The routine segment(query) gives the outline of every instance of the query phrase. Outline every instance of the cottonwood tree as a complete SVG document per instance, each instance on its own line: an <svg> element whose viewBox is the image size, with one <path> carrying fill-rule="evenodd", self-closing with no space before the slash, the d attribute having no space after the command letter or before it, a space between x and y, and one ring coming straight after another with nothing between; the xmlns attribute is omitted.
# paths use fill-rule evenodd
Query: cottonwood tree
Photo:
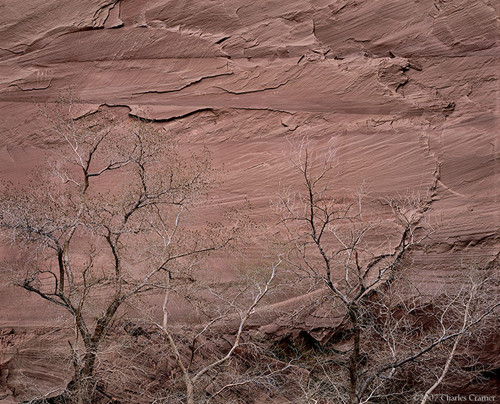
<svg viewBox="0 0 500 404"><path fill-rule="evenodd" d="M430 365L426 371L420 373L420 384L425 387L415 397L420 397L419 404L431 403L433 393L446 384L448 378L458 379L460 383L469 382L482 382L481 375L466 370L478 368L482 370L477 358L477 349L488 344L488 340L496 337L499 325L498 310L500 300L497 296L500 285L497 268L485 268L475 264L461 267L454 280L457 284L453 287L445 286L433 296L426 296L425 302L420 306L431 308L426 310L428 318L434 326L434 337L426 336L426 353L436 348L431 358L426 358ZM420 352L406 354L406 358L411 359Z"/></svg>
<svg viewBox="0 0 500 404"><path fill-rule="evenodd" d="M492 303L485 302L485 296L490 296L494 282L489 275L482 274L482 280L467 281L458 291L444 290L436 294L424 293L413 285L403 268L409 263L410 252L430 235L431 229L425 223L425 214L429 207L428 201L419 195L380 200L380 208L390 212L391 225L384 224L385 239L380 237L382 221L363 211L362 192L352 199L335 197L334 180L334 157L332 152L322 159L312 152L306 140L297 146L293 164L301 183L301 189L288 188L282 194L276 207L290 248L287 260L295 272L304 276L328 291L331 310L343 319L335 328L329 344L319 353L302 356L302 364L314 370L307 384L300 386L303 393L300 399L316 403L318 399L353 404L402 400L421 390L423 386L408 385L409 374L423 364L423 374L437 376L424 379L423 402L442 381L459 343L498 308L498 299ZM429 353L440 351L445 359L443 372L437 371L443 362L429 360Z"/></svg>
<svg viewBox="0 0 500 404"><path fill-rule="evenodd" d="M221 394L229 385L233 386L236 374L232 375L229 382L225 383L206 398L201 400L196 398L199 385L205 386L212 384L212 390L218 385L216 381L219 368L227 364L238 354L241 348L246 345L243 340L245 327L249 319L255 312L262 301L270 291L282 258L278 256L276 262L270 264L268 270L258 279L248 280L237 287L233 285L225 290L209 286L197 288L196 296L191 296L199 301L202 320L199 325L191 325L192 331L188 344L180 340L176 326L169 323L169 303L173 294L178 294L181 289L174 284L175 280L168 280L165 290L162 309L163 313L162 322L156 323L157 328L162 332L171 351L183 382L185 393L185 403L192 404L212 399ZM223 350L217 348L217 340L221 340L219 332L229 333L230 340L223 341L225 345L229 345ZM156 402L172 402L171 398L164 399L156 398ZM248 379L239 385L252 383L253 379Z"/></svg>
<svg viewBox="0 0 500 404"><path fill-rule="evenodd" d="M196 156L181 158L181 151L167 133L144 123L130 121L121 126L110 110L103 109L78 117L74 116L76 104L63 103L58 106L42 110L51 123L54 137L58 142L49 162L29 184L4 183L0 200L0 232L17 250L17 259L11 259L8 264L15 275L18 286L69 312L74 324L75 339L71 344L74 373L65 393L52 401L86 403L97 402L98 386L95 374L99 354L110 328L124 303L163 284L165 278L187 277L192 260L224 247L231 241L233 228L220 232L220 226L213 225L204 233L193 222L189 228L183 223L190 208L202 197L212 181L209 155L204 152Z"/></svg>

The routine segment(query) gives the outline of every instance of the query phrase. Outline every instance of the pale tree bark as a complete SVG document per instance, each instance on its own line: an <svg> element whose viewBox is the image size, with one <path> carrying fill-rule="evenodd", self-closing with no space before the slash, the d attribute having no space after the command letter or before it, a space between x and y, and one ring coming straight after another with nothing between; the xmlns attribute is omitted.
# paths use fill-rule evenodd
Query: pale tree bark
<svg viewBox="0 0 500 404"><path fill-rule="evenodd" d="M491 313L495 311L497 307L500 307L500 302L493 300L488 307L483 310L476 319L470 319L471 315L471 306L474 302L476 300L484 299L484 296L480 296L482 288L486 282L490 282L492 280L487 278L486 279L482 279L478 282L473 279L470 279L470 285L464 285L464 287L469 286L470 290L468 293L469 295L463 308L463 319L462 324L458 331L455 334L453 344L448 354L441 373L437 379L425 392L420 403L421 404L427 403L433 393L444 381L449 371L460 343L465 333L475 326L480 325L483 320Z"/></svg>
<svg viewBox="0 0 500 404"><path fill-rule="evenodd" d="M237 309L238 324L234 339L227 353L207 364L205 364L198 370L192 371L193 357L189 359L182 356L179 350L178 345L173 337L170 325L168 321L168 306L171 290L169 278L167 279L166 288L162 309L163 311L163 319L162 323L156 325L161 329L165 336L168 344L175 358L177 365L181 371L185 388L186 398L186 404L195 404L195 388L200 379L206 374L212 370L222 365L233 357L234 353L240 345L245 326L249 319L255 312L261 302L269 292L270 290L278 268L282 262L282 258L280 255L277 262L271 265L271 269L267 279L262 284L256 283L255 286L256 291L254 296L246 307L242 309ZM232 320L230 307L222 314L208 321L196 335L193 339L192 350L196 340L205 333L218 322ZM234 306L231 301L227 306Z"/></svg>
<svg viewBox="0 0 500 404"><path fill-rule="evenodd" d="M61 145L51 158L45 170L27 185L6 184L0 200L0 230L2 235L23 254L24 262L10 262L17 284L53 304L65 308L74 322L75 342L72 346L72 361L76 370L69 387L78 403L90 404L96 395L96 366L99 352L122 305L137 296L157 288L165 271L175 271L185 265L227 245L234 236L234 226L223 233L212 230L208 236L190 231L180 222L183 212L204 196L212 181L208 153L182 159L175 143L162 132L145 123L118 125L117 118L107 109L78 117L74 116L76 105L63 103L59 107L44 109L44 114L53 123L53 130ZM115 189L107 189L110 180L121 181Z"/></svg>
<svg viewBox="0 0 500 404"><path fill-rule="evenodd" d="M376 246L366 241L375 237L379 225L376 220L368 221L368 215L363 213L363 191L349 201L344 197L336 198L333 185L335 164L331 151L322 157L312 153L307 140L294 146L293 165L302 184L301 188L287 188L281 195L276 208L289 243L291 253L287 261L297 274L324 284L330 292L333 305L345 313L341 328L347 336L344 342L349 344L349 350L337 354L338 374L342 376L337 381L326 375L336 393L336 400L353 404L367 403L371 400L387 398L396 393L388 391L392 383L396 383L401 370L434 350L451 342L452 346L440 377L428 391L426 397L443 382L463 336L482 323L499 307L498 299L483 303L481 307L476 307L475 316L470 316L470 295L487 294L487 282L484 277L478 284L465 281L464 288L470 292L446 293L436 297L430 296L424 298L421 292L411 297L408 290L395 294L395 285L409 283L404 274L404 262L410 255L412 250L432 234L433 230L426 220L426 213L430 208L430 198L416 194L406 195L397 199L384 199L379 202L391 211L393 216L392 238ZM429 300L441 303L434 312L429 312L436 324L430 335L412 338L412 325L409 319L412 314L429 306Z"/></svg>

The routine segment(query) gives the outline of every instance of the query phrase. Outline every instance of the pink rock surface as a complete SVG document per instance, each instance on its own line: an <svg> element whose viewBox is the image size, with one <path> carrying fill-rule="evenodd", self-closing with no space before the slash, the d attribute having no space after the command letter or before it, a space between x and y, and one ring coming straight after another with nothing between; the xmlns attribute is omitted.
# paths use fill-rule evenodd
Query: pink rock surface
<svg viewBox="0 0 500 404"><path fill-rule="evenodd" d="M430 220L437 225L431 241L414 258L413 269L419 280L432 283L433 277L447 278L464 259L498 266L500 250L500 209L499 2L490 0L422 1L394 0L291 0L223 1L159 0L19 1L5 0L0 5L0 175L3 179L22 178L40 162L44 147L53 147L49 125L38 116L36 103L49 103L70 91L91 109L103 104L122 107L132 117L155 119L188 147L207 145L214 154L215 166L225 165L224 183L212 200L214 205L231 206L249 198L260 221L269 221L269 200L275 197L280 185L295 182L287 156L290 139L308 136L318 154L335 148L338 161L338 195L349 195L363 182L373 198L415 192L431 196ZM0 274L0 327L35 327L50 323L53 310L12 287L5 276Z"/></svg>

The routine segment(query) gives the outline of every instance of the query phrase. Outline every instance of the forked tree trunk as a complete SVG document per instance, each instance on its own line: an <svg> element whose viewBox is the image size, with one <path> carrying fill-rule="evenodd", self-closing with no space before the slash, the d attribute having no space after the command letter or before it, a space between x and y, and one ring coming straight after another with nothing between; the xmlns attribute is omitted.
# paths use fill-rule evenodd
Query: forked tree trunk
<svg viewBox="0 0 500 404"><path fill-rule="evenodd" d="M96 350L87 348L87 351L84 357L82 367L75 370L75 376L68 386L69 394L74 397L74 404L92 404L95 397L96 386L96 382L94 374L95 363L97 354Z"/></svg>
<svg viewBox="0 0 500 404"><path fill-rule="evenodd" d="M109 325L121 303L119 290L104 314L98 319L94 333L90 335L82 317L79 314L76 318L80 333L82 334L85 347L85 353L81 364L78 360L74 360L75 372L75 376L68 386L70 393L76 398L75 403L80 404L92 404L96 393L95 367L97 356L98 348L104 337L107 333Z"/></svg>

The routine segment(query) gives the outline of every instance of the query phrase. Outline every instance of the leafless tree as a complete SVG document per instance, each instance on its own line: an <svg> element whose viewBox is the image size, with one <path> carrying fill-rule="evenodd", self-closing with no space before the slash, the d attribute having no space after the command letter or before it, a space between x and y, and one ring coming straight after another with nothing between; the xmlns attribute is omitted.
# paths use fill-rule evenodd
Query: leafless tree
<svg viewBox="0 0 500 404"><path fill-rule="evenodd" d="M173 352L176 364L180 370L185 390L185 403L194 404L195 400L196 387L205 376L223 365L233 358L242 344L243 334L246 323L269 292L276 275L276 271L282 260L280 255L276 262L270 265L270 269L263 280L254 279L250 284L245 284L243 289L235 289L228 295L210 288L209 293L213 299L203 299L204 304L211 304L216 310L203 309L204 315L207 319L204 324L197 327L190 340L189 347L190 353L186 355L181 353L181 348L174 331L175 330L169 322L169 301L172 293L177 293L178 288L167 283L162 310L163 314L162 322L156 324L164 335L171 352ZM208 334L219 325L229 330L236 328L228 349L222 355L217 352L208 359L202 360L197 358L197 354L209 341ZM225 384L222 388L212 394L212 398L218 395L230 385ZM197 291L198 296L203 294L203 287ZM234 379L229 383L234 386ZM215 379L212 375L210 379Z"/></svg>
<svg viewBox="0 0 500 404"><path fill-rule="evenodd" d="M181 157L182 152L168 134L145 123L129 122L121 126L111 111L104 109L78 117L73 114L77 104L68 103L42 110L51 123L59 143L48 164L27 184L5 183L0 198L0 232L17 250L17 258L8 262L16 277L18 285L68 312L74 323L75 340L71 344L74 374L64 396L71 402L88 403L95 402L97 383L95 372L99 352L122 304L163 284L163 279L189 276L193 260L227 245L232 237L232 230L220 233L220 226L214 225L204 233L194 222L188 227L184 223L190 208L200 199L212 181L209 155L204 152L196 156Z"/></svg>
<svg viewBox="0 0 500 404"><path fill-rule="evenodd" d="M462 266L455 277L456 287L445 286L433 296L426 298L426 305L432 304L432 310L427 310L428 316L436 326L434 338L427 337L428 345L428 353L434 348L440 352L433 355L431 366L432 372L423 373L423 380L422 385L426 387L420 392L421 396L420 404L424 404L431 401L433 392L439 389L442 385L446 385L447 378L456 377L461 383L471 381L481 381L479 376L463 370L479 365L473 351L479 346L483 346L488 343L488 339L495 338L499 326L498 309L500 302L497 296L500 281L496 268L485 269L476 263Z"/></svg>
<svg viewBox="0 0 500 404"><path fill-rule="evenodd" d="M408 386L407 380L410 369L418 368L431 352L443 351L445 359L444 370L432 381L426 380L428 388L422 403L443 380L460 343L500 305L497 299L486 302L484 298L498 285L491 274L482 273L480 280L471 278L457 290L443 290L438 293L423 292L412 284L405 268L409 263L410 254L432 231L424 219L430 203L426 198L415 194L399 198L379 200L380 206L387 213L384 225L385 238L380 237L382 220L363 211L362 191L352 198L336 198L334 187L334 156L331 152L323 159L311 152L307 140L295 147L296 157L293 163L302 185L300 189L288 188L281 195L277 208L290 250L287 261L297 273L329 291L331 310L344 318L334 331L333 344L320 355L314 355L305 362L320 377L308 379L306 386L301 386L305 397L312 401L329 398L336 402L354 404L373 402L392 402L415 392L416 386Z"/></svg>

